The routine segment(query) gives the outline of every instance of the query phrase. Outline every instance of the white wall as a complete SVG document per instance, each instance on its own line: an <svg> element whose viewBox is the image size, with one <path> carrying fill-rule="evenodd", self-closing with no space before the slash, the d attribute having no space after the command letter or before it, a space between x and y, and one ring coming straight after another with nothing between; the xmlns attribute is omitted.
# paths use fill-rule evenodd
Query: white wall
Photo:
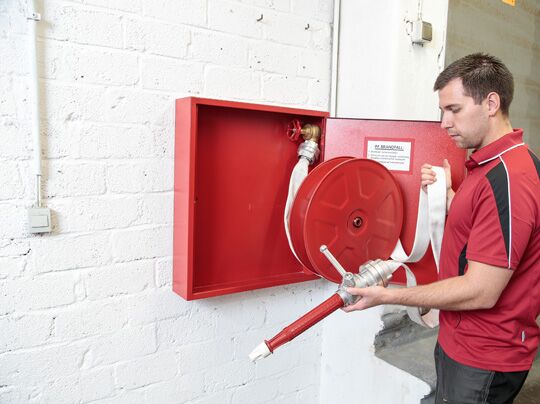
<svg viewBox="0 0 540 404"><path fill-rule="evenodd" d="M417 19L419 1L367 0L360 2L352 0L341 0L336 117L424 120L439 120L438 98L432 90L434 80L444 65L444 52L446 21L448 2L423 1L422 18L433 25L433 41L423 46L412 45L408 35L406 21ZM347 315L339 313L327 319L323 326L323 351L321 374L321 403L342 402L359 402L366 397L369 404L404 403L417 403L431 390L426 383L390 365L374 356L374 336L382 327L383 308L377 307L364 312Z"/></svg>
<svg viewBox="0 0 540 404"><path fill-rule="evenodd" d="M423 120L439 120L438 99L432 88L438 73L444 66L444 51L448 1L395 0L341 0L337 103L336 117ZM408 27L407 21L417 20L419 4L422 4L422 18L433 25L433 40L423 46L413 45L407 33Z"/></svg>
<svg viewBox="0 0 540 404"><path fill-rule="evenodd" d="M327 296L324 282L312 282L187 303L171 291L173 152L174 98L193 95L329 110L332 1L290 0L225 1L221 0L48 0L40 4L39 52L45 175L44 202L54 210L54 233L34 237L27 232L25 209L33 203L34 180L30 173L32 150L30 128L28 59L26 53L27 26L24 0L2 0L0 8L0 402L13 403L184 403L318 403L322 328L316 327L269 359L253 365L246 358L252 348Z"/></svg>

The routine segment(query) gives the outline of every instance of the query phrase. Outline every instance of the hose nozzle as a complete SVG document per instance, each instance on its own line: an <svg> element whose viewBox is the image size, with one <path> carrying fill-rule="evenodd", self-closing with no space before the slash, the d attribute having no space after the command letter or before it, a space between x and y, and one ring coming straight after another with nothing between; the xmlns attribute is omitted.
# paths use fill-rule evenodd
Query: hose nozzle
<svg viewBox="0 0 540 404"><path fill-rule="evenodd" d="M397 263L391 264L387 261L386 262L379 259L367 262L361 266L359 274L353 274L346 271L331 253L326 245L321 245L320 250L343 277L343 281L336 293L300 318L285 328L271 339L260 344L252 351L248 358L253 362L270 355L276 349L302 333L314 325L339 308L353 304L357 301L357 296L352 295L346 291L346 287L367 287L375 285L382 285L386 287L392 274L401 264Z"/></svg>
<svg viewBox="0 0 540 404"><path fill-rule="evenodd" d="M255 362L260 359L264 358L268 356L272 353L265 342L261 342L249 355L249 359L253 362Z"/></svg>

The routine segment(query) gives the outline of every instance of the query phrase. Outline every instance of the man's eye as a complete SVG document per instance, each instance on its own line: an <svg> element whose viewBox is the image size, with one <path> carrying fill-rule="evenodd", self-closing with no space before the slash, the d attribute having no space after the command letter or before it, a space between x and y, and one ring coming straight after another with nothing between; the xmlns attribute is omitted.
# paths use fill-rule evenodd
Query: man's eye
<svg viewBox="0 0 540 404"><path fill-rule="evenodd" d="M460 108L455 108L457 109L451 109L451 112L454 113L458 113L460 110Z"/></svg>

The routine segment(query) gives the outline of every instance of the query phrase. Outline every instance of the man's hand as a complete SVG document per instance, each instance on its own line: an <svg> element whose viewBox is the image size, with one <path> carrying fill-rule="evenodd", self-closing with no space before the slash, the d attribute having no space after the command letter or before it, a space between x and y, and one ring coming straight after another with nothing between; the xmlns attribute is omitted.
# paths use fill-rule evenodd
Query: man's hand
<svg viewBox="0 0 540 404"><path fill-rule="evenodd" d="M347 288L346 291L354 296L358 296L360 299L355 304L344 307L342 311L349 312L358 310L362 310L385 303L384 298L387 289L381 286L370 286L372 287L358 288Z"/></svg>
<svg viewBox="0 0 540 404"><path fill-rule="evenodd" d="M432 165L425 163L421 168L421 179L422 189L427 192L427 185L433 184L437 180L435 172L432 168ZM452 185L451 172L451 167L447 159L444 159L443 163L443 167L445 172L446 180L446 185L447 191L451 189Z"/></svg>
<svg viewBox="0 0 540 404"><path fill-rule="evenodd" d="M437 181L436 175L431 165L426 163L421 168L421 181L422 189L427 193L427 186ZM455 193L452 189L451 167L447 159L444 159L443 163L443 167L445 172L446 187L447 193L447 213L448 211Z"/></svg>

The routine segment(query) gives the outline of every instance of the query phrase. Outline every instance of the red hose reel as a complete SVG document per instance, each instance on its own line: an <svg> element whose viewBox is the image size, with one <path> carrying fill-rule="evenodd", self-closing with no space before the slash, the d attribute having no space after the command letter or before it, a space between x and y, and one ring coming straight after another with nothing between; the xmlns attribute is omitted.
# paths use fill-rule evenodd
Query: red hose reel
<svg viewBox="0 0 540 404"><path fill-rule="evenodd" d="M349 157L339 157L324 162L315 167L303 182L298 191L290 215L290 230L293 247L306 272L317 274L337 284L343 280L341 276L320 251L321 245L326 245L346 270L352 273L358 273L359 265L371 259L387 259L393 251L400 235L403 219L403 203L400 189L392 174L381 164L372 160Z"/></svg>
<svg viewBox="0 0 540 404"><path fill-rule="evenodd" d="M322 163L312 170L299 187L290 213L289 226L292 245L305 270L341 284L337 292L273 337L258 345L250 354L250 359L254 361L268 356L277 348L294 338L339 308L351 303L353 296L346 292L346 286L364 287L380 283L395 270L387 266L376 267L372 264L388 258L396 246L401 230L403 219L403 203L400 189L392 174L381 164L372 160L347 157L338 157ZM328 248L346 272L340 274L323 253ZM371 265L376 271L365 270Z"/></svg>

